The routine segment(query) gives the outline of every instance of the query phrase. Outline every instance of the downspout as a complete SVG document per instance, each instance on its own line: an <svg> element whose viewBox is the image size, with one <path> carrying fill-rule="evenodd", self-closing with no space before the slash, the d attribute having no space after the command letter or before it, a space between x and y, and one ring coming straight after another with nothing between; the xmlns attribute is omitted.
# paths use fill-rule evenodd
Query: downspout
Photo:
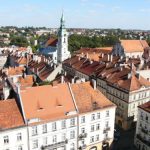
<svg viewBox="0 0 150 150"><path fill-rule="evenodd" d="M25 113L22 101L20 91L20 87L21 86L17 85L17 90L18 96L20 103L22 111L23 116L25 123L25 124L27 128L27 138L28 146L28 150L30 150L30 145L29 147L30 143L29 145L30 141L29 140L29 135L28 124L25 114Z"/></svg>
<svg viewBox="0 0 150 150"><path fill-rule="evenodd" d="M79 111L76 103L75 98L72 91L70 83L68 83L69 89L74 103L77 113L77 141L76 146L77 144L77 150L79 146L78 142L79 130Z"/></svg>

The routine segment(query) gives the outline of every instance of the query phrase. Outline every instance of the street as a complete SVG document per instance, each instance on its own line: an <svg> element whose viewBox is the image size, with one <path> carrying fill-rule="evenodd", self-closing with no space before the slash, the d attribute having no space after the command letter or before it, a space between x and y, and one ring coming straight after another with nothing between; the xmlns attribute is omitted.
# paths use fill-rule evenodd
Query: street
<svg viewBox="0 0 150 150"><path fill-rule="evenodd" d="M118 140L113 142L113 145L112 150L137 150L134 145L134 139L135 129L130 129L132 130L125 131L119 128L115 128L118 129L116 130L120 132L120 138L118 138Z"/></svg>

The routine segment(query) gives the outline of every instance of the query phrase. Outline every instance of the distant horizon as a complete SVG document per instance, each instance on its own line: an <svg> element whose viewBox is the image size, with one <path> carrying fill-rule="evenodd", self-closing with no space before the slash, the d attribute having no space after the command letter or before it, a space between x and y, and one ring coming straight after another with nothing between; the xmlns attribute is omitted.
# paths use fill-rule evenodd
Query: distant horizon
<svg viewBox="0 0 150 150"><path fill-rule="evenodd" d="M150 30L150 21L146 18L150 18L150 0L125 0L127 1L119 0L71 0L73 1L65 0L60 0L54 1L44 0L44 2L40 0L21 0L6 1L0 0L1 5L0 6L0 26L10 26L25 27L27 26L53 28L58 28L60 23L60 19L62 12L63 7L66 23L66 27L69 28L100 29L112 29L133 30Z"/></svg>
<svg viewBox="0 0 150 150"><path fill-rule="evenodd" d="M99 29L106 30L104 29L109 30L118 30L116 29L125 30L135 30L146 31L150 31L150 29L131 29L117 28L90 28L84 27L86 28L80 27L66 27L66 29L94 29L92 30L97 29ZM30 27L36 28L40 28L53 29L59 29L59 27L53 27L39 26L15 26L11 25L7 26L8 25L4 26L0 26L0 28L5 27L11 27L24 28L32 28Z"/></svg>

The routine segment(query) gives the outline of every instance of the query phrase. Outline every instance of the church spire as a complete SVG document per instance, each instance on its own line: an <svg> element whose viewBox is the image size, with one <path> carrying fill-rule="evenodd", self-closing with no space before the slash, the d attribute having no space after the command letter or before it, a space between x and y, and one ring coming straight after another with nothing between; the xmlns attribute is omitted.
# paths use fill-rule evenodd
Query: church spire
<svg viewBox="0 0 150 150"><path fill-rule="evenodd" d="M61 24L60 28L63 28L61 29L65 28L65 24L64 13L62 11L62 15L60 23Z"/></svg>

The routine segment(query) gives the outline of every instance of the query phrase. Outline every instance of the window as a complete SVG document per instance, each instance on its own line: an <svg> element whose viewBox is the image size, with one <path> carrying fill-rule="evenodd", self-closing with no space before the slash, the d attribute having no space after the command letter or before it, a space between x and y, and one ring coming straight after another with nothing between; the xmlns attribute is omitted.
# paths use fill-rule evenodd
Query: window
<svg viewBox="0 0 150 150"><path fill-rule="evenodd" d="M57 141L57 136L55 134L53 137L53 143L56 143Z"/></svg>
<svg viewBox="0 0 150 150"><path fill-rule="evenodd" d="M8 144L9 142L9 137L8 136L4 136L4 144Z"/></svg>
<svg viewBox="0 0 150 150"><path fill-rule="evenodd" d="M97 119L100 119L100 113L97 113Z"/></svg>
<svg viewBox="0 0 150 150"><path fill-rule="evenodd" d="M18 133L17 136L17 141L21 141L22 140L22 136L21 133Z"/></svg>
<svg viewBox="0 0 150 150"><path fill-rule="evenodd" d="M100 124L97 124L96 126L96 130L100 130Z"/></svg>
<svg viewBox="0 0 150 150"><path fill-rule="evenodd" d="M32 129L32 133L33 137L35 135L37 135L37 126L33 126Z"/></svg>
<svg viewBox="0 0 150 150"><path fill-rule="evenodd" d="M104 136L104 138L108 138L108 133L105 133Z"/></svg>
<svg viewBox="0 0 150 150"><path fill-rule="evenodd" d="M22 146L20 146L19 145L18 150L23 150Z"/></svg>
<svg viewBox="0 0 150 150"><path fill-rule="evenodd" d="M75 131L71 131L70 134L70 139L74 139L75 137Z"/></svg>
<svg viewBox="0 0 150 150"><path fill-rule="evenodd" d="M90 143L93 143L94 141L94 137L93 135L90 139Z"/></svg>
<svg viewBox="0 0 150 150"><path fill-rule="evenodd" d="M56 122L53 122L52 125L52 131L56 131L57 127L56 126Z"/></svg>
<svg viewBox="0 0 150 150"><path fill-rule="evenodd" d="M147 120L145 121L148 121L148 117L147 114L145 119Z"/></svg>
<svg viewBox="0 0 150 150"><path fill-rule="evenodd" d="M43 133L47 133L47 124L44 124L43 127Z"/></svg>
<svg viewBox="0 0 150 150"><path fill-rule="evenodd" d="M109 117L109 111L106 111L106 117Z"/></svg>
<svg viewBox="0 0 150 150"><path fill-rule="evenodd" d="M81 123L85 123L85 116L82 116L81 119Z"/></svg>
<svg viewBox="0 0 150 150"><path fill-rule="evenodd" d="M85 128L81 128L81 133L85 133Z"/></svg>
<svg viewBox="0 0 150 150"><path fill-rule="evenodd" d="M85 140L83 138L81 142L82 144L83 146L85 144Z"/></svg>
<svg viewBox="0 0 150 150"><path fill-rule="evenodd" d="M106 128L107 127L109 126L109 122L107 120L105 123Z"/></svg>
<svg viewBox="0 0 150 150"><path fill-rule="evenodd" d="M38 148L38 140L34 140L32 144L32 147L33 149Z"/></svg>
<svg viewBox="0 0 150 150"><path fill-rule="evenodd" d="M99 135L96 135L96 141L99 141Z"/></svg>
<svg viewBox="0 0 150 150"><path fill-rule="evenodd" d="M92 114L91 119L92 121L95 120L95 114Z"/></svg>
<svg viewBox="0 0 150 150"><path fill-rule="evenodd" d="M75 144L73 143L71 143L71 150L74 150L75 148Z"/></svg>
<svg viewBox="0 0 150 150"><path fill-rule="evenodd" d="M62 141L65 141L66 139L66 133L62 133Z"/></svg>
<svg viewBox="0 0 150 150"><path fill-rule="evenodd" d="M47 145L47 141L48 141L47 137L44 137L43 140L43 145Z"/></svg>
<svg viewBox="0 0 150 150"><path fill-rule="evenodd" d="M75 118L71 118L70 121L70 126L74 126L75 124Z"/></svg>
<svg viewBox="0 0 150 150"><path fill-rule="evenodd" d="M94 125L91 125L91 132L95 131L94 130Z"/></svg>
<svg viewBox="0 0 150 150"><path fill-rule="evenodd" d="M64 119L61 123L61 125L62 129L66 128L66 121Z"/></svg>

